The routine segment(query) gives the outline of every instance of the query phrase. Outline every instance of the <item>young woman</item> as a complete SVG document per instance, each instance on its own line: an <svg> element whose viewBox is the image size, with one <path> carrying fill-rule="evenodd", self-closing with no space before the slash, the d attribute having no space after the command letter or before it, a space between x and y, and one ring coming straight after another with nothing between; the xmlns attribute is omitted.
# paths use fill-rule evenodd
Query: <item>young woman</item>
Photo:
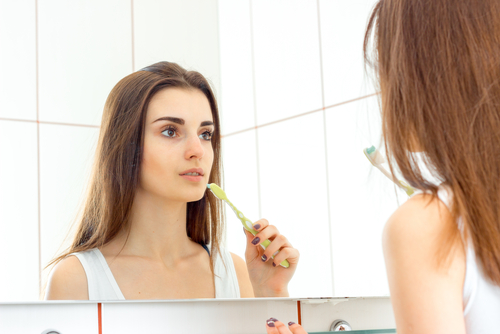
<svg viewBox="0 0 500 334"><path fill-rule="evenodd" d="M222 170L220 125L216 100L208 82L200 73L185 70L174 63L160 62L125 77L112 90L105 105L95 163L88 196L75 238L69 250L51 262L56 264L50 275L45 299L99 300L262 297L288 296L287 285L294 274L300 254L276 228L263 219L253 225L259 232L255 237L245 232L247 240L246 262L220 246L223 223L221 202L207 190L207 183L220 183ZM263 252L259 243L269 238L272 244ZM291 266L287 270L277 264L287 258ZM274 260L270 256L280 249Z"/></svg>
<svg viewBox="0 0 500 334"><path fill-rule="evenodd" d="M391 296L398 334L415 333L481 333L498 333L500 329L500 0L469 1L459 0L380 0L374 9L365 37L365 59L369 59L369 38L374 35L375 59L374 66L380 85L384 142L393 171L397 168L411 185L422 192L405 202L390 218L383 233L383 246ZM442 183L438 185L425 179L411 152L424 152L427 159L426 166ZM291 333L281 323L279 328L267 326L268 333ZM296 326L291 328L294 333L301 333Z"/></svg>

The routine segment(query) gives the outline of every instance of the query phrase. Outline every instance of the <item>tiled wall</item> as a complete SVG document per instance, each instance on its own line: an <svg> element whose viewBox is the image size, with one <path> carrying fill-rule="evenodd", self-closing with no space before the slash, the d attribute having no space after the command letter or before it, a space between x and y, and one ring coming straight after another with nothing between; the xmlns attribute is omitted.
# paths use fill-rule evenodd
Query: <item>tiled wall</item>
<svg viewBox="0 0 500 334"><path fill-rule="evenodd" d="M378 143L379 131L378 107L373 87L364 77L361 49L365 22L374 0L265 1L201 0L178 1L142 0L13 1L0 0L0 267L9 275L0 275L0 300L37 300L43 274L39 271L57 252L74 219L84 193L96 144L104 100L114 84L129 73L160 60L169 60L199 71L211 80L219 98L223 125L223 141L226 191L234 203L250 218L264 217L279 228L301 252L301 262L290 287L291 295L298 296L384 295L388 293L382 256L380 235L384 222L397 205L393 187L377 171L373 171L361 152L363 148ZM240 222L227 210L227 248L243 257L244 247Z"/></svg>
<svg viewBox="0 0 500 334"><path fill-rule="evenodd" d="M225 187L234 204L250 218L266 218L284 234L301 253L301 260L295 276L290 285L291 294L301 296L342 296L387 295L388 291L381 247L381 232L385 222L398 203L393 185L371 166L362 153L363 148L380 144L380 121L378 103L371 80L365 76L362 51L365 25L375 0L245 1L219 0L219 11L221 59L221 105L225 137L224 141ZM228 212L228 247L241 256L245 255L239 222ZM400 195L399 204L406 199Z"/></svg>

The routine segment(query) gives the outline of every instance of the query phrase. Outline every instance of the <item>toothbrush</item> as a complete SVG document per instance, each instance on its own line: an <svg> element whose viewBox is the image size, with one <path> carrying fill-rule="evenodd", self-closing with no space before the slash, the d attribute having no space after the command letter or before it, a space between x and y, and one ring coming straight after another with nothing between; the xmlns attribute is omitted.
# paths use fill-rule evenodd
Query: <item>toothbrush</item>
<svg viewBox="0 0 500 334"><path fill-rule="evenodd" d="M380 152L373 146L370 147L363 150L365 155L372 165L381 171L382 173L399 187L406 192L406 194L410 197L415 193L415 189L403 181L395 179L381 164L386 162L386 160Z"/></svg>
<svg viewBox="0 0 500 334"><path fill-rule="evenodd" d="M213 184L207 184L207 188L218 198L226 202L231 208L235 213L238 218L242 223L244 228L255 236L259 232L253 229L253 225L249 219L244 216L242 212L237 209L229 200L227 196L223 190L216 184L212 183ZM268 247L271 241L267 239L267 240L263 241L260 245L264 250ZM283 267L288 269L289 263L286 259L279 264ZM273 254L272 257L274 260L275 255L278 254L279 250Z"/></svg>

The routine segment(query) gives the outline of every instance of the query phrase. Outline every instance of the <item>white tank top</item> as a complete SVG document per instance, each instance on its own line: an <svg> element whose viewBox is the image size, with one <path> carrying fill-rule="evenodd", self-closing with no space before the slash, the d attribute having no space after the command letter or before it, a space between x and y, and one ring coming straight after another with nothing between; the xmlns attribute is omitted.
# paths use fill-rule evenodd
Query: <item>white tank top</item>
<svg viewBox="0 0 500 334"><path fill-rule="evenodd" d="M69 254L68 256L75 255L81 263L85 271L87 277L89 300L126 300L120 289L103 255L99 249L95 248L87 251ZM214 265L214 274L216 298L240 298L240 293L239 286L231 254L226 250L222 248L216 259ZM224 263L220 260L224 259Z"/></svg>
<svg viewBox="0 0 500 334"><path fill-rule="evenodd" d="M466 264L466 269L463 293L464 315L467 333L479 334L494 333L500 333L500 287L492 283L484 274L482 270L481 265L477 260L472 245L467 249ZM441 200L449 209L451 197L449 191L443 188L437 193ZM461 230L463 229L461 219L457 224Z"/></svg>

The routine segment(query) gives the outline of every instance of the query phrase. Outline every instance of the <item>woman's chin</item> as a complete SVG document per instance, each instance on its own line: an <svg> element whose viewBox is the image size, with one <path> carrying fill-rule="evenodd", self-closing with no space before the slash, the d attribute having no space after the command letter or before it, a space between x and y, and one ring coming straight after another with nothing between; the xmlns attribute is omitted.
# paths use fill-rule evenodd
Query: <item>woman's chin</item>
<svg viewBox="0 0 500 334"><path fill-rule="evenodd" d="M185 198L187 198L187 200L186 202L196 202L201 200L205 195L205 191L195 194L191 194Z"/></svg>

